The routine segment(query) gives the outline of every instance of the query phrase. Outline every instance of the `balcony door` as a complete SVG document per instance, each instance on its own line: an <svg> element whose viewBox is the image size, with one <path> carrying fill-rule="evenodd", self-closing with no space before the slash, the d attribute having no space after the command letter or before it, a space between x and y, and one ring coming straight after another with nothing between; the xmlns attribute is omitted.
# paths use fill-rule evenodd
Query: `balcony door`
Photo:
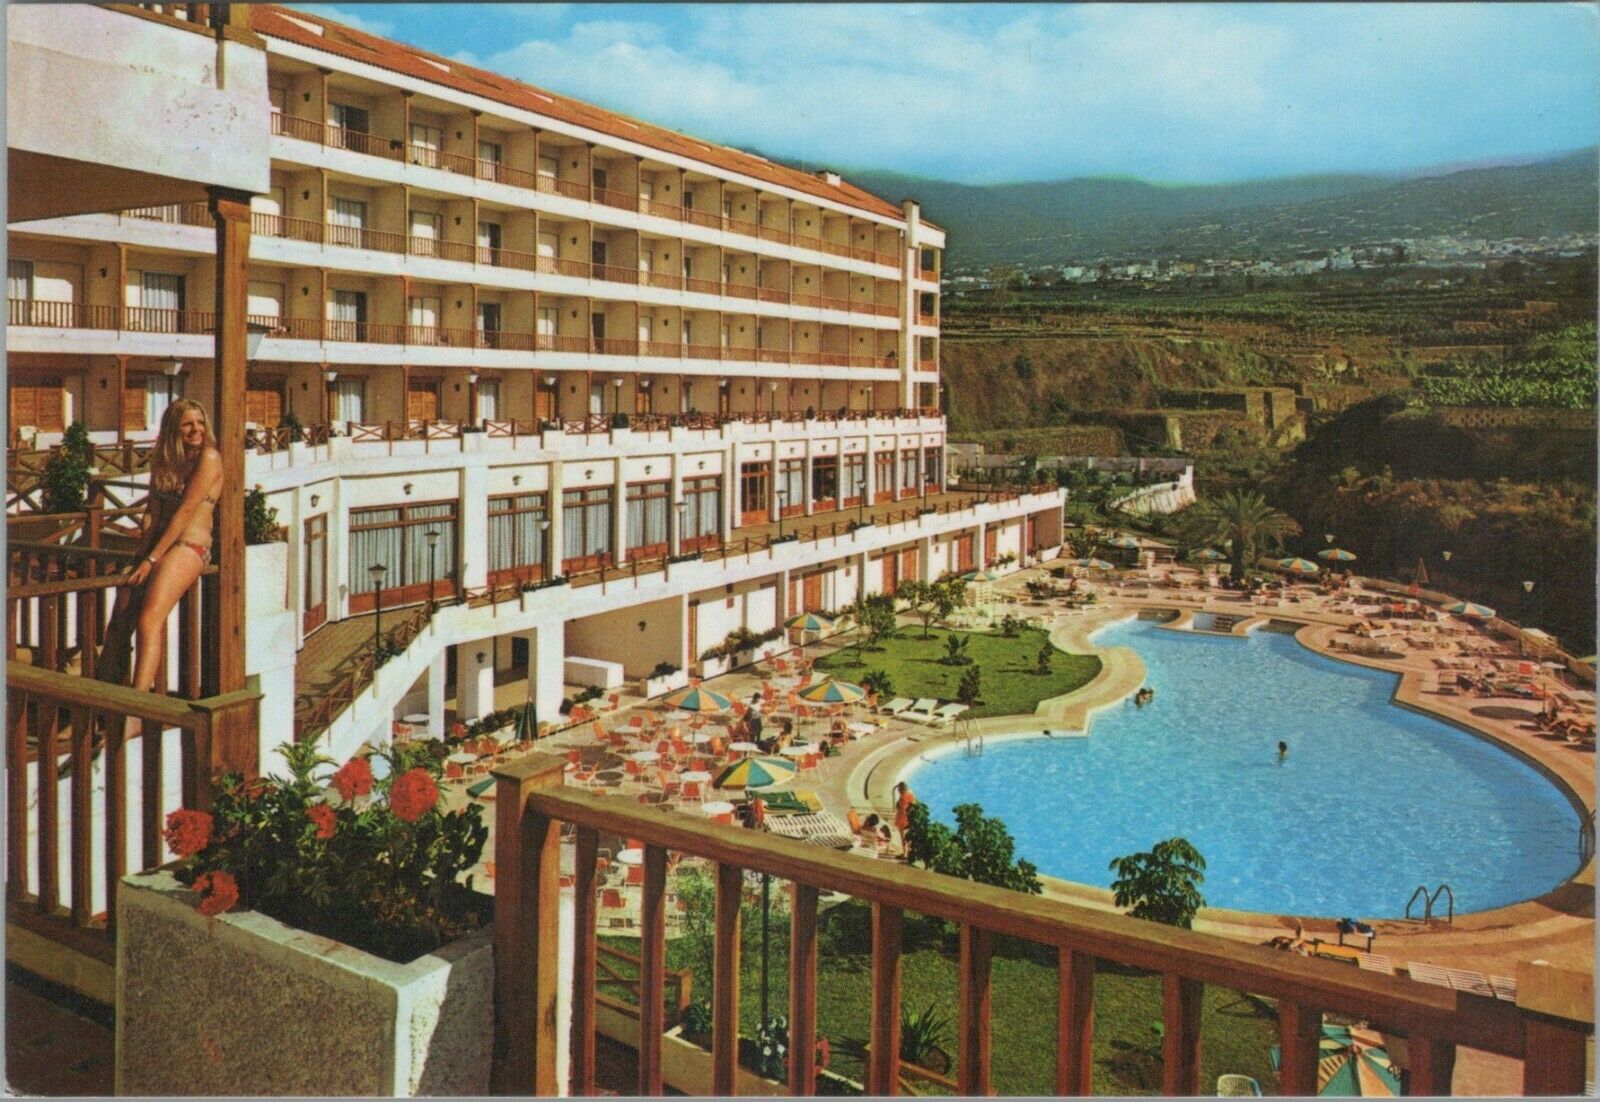
<svg viewBox="0 0 1600 1102"><path fill-rule="evenodd" d="M245 412L245 418L247 425L268 429L276 428L280 423L284 404L284 379L250 379L247 384Z"/></svg>
<svg viewBox="0 0 1600 1102"><path fill-rule="evenodd" d="M170 405L184 396L184 377L180 375L151 374L145 376L144 389L145 406L144 413L145 428L158 431L164 414Z"/></svg>
<svg viewBox="0 0 1600 1102"><path fill-rule="evenodd" d="M740 470L740 526L766 523L770 517L771 499L771 466L769 462L743 463Z"/></svg>
<svg viewBox="0 0 1600 1102"><path fill-rule="evenodd" d="M607 267L608 259L608 246L605 240L592 240L591 245L591 263L597 268Z"/></svg>
<svg viewBox="0 0 1600 1102"><path fill-rule="evenodd" d="M500 384L498 380L480 380L476 388L477 403L476 414L478 423L500 419Z"/></svg>
<svg viewBox="0 0 1600 1102"><path fill-rule="evenodd" d="M363 231L367 222L367 205L364 201L334 197L329 227L329 240L331 244L353 247L361 247L363 243Z"/></svg>
<svg viewBox="0 0 1600 1102"><path fill-rule="evenodd" d="M503 146L497 142L482 140L478 142L477 162L477 174L481 179L496 180L501 178L500 170L503 160Z"/></svg>
<svg viewBox="0 0 1600 1102"><path fill-rule="evenodd" d="M366 339L365 328L367 320L367 297L364 292L336 289L333 293L333 300L329 305L329 327L328 340L359 341Z"/></svg>
<svg viewBox="0 0 1600 1102"><path fill-rule="evenodd" d="M179 319L184 308L185 290L185 278L179 274L146 271L142 273L140 291L140 324L130 327L146 331L175 333L180 331Z"/></svg>
<svg viewBox="0 0 1600 1102"><path fill-rule="evenodd" d="M441 128L413 122L410 127L410 158L413 163L429 167L439 167L439 153L442 142L442 133Z"/></svg>
<svg viewBox="0 0 1600 1102"><path fill-rule="evenodd" d="M425 345L434 345L440 343L439 321L442 310L442 299L436 296L414 296L409 300L408 319L408 340L410 344Z"/></svg>
<svg viewBox="0 0 1600 1102"><path fill-rule="evenodd" d="M332 121L328 131L328 146L338 148L361 149L363 140L370 134L370 117L367 109L346 104L332 103L331 108Z"/></svg>
<svg viewBox="0 0 1600 1102"><path fill-rule="evenodd" d="M307 518L303 528L304 578L303 622L302 633L308 636L327 620L327 604L326 600L328 553L327 530L327 513Z"/></svg>
<svg viewBox="0 0 1600 1102"><path fill-rule="evenodd" d="M333 420L335 424L365 423L365 379L341 377L335 381L332 388L333 408Z"/></svg>
<svg viewBox="0 0 1600 1102"><path fill-rule="evenodd" d="M501 304L497 302L479 302L477 310L477 322L478 342L480 347L494 348L499 346L499 337L502 330L501 313Z"/></svg>
<svg viewBox="0 0 1600 1102"><path fill-rule="evenodd" d="M10 424L14 431L17 427L26 426L44 432L62 432L65 427L65 391L58 381L33 383L13 379L9 384L10 398Z"/></svg>
<svg viewBox="0 0 1600 1102"><path fill-rule="evenodd" d="M500 251L502 247L502 226L498 223L487 221L478 221L477 228L478 263L496 265L500 263Z"/></svg>
<svg viewBox="0 0 1600 1102"><path fill-rule="evenodd" d="M437 242L442 238L442 216L437 212L413 210L410 215L410 250L413 255L422 256L437 256Z"/></svg>
<svg viewBox="0 0 1600 1102"><path fill-rule="evenodd" d="M440 383L436 380L424 380L412 379L407 396L407 416L410 421L432 421L439 419L440 393Z"/></svg>

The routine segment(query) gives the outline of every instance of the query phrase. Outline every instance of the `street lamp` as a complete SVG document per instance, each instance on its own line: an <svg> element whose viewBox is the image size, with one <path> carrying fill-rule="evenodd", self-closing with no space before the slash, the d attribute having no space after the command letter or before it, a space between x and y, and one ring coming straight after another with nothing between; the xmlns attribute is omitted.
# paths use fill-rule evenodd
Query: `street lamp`
<svg viewBox="0 0 1600 1102"><path fill-rule="evenodd" d="M547 579L553 576L552 569L552 561L549 532L550 528L550 521L547 517L539 521L539 526L541 533L541 539L544 577Z"/></svg>
<svg viewBox="0 0 1600 1102"><path fill-rule="evenodd" d="M1525 593L1529 597L1528 606L1528 612L1532 613L1532 606L1531 595L1535 587L1535 581L1531 580L1524 580L1522 583Z"/></svg>
<svg viewBox="0 0 1600 1102"><path fill-rule="evenodd" d="M783 515L783 510L789 496L787 490L777 490L774 495L778 505L777 514L777 538L781 540L783 533L782 529Z"/></svg>
<svg viewBox="0 0 1600 1102"><path fill-rule="evenodd" d="M677 526L675 536L675 554L680 555L684 553L683 541L685 536L687 503L681 501L676 504Z"/></svg>
<svg viewBox="0 0 1600 1102"><path fill-rule="evenodd" d="M620 376L613 379L614 395L614 415L620 412L620 391L623 384L623 380Z"/></svg>
<svg viewBox="0 0 1600 1102"><path fill-rule="evenodd" d="M857 485L858 495L858 504L859 522L865 525L866 503L865 491L866 489L866 478L864 473L859 480Z"/></svg>
<svg viewBox="0 0 1600 1102"><path fill-rule="evenodd" d="M374 669L381 663L381 602L383 583L387 568L384 564L375 563L368 566L369 576L373 583L375 592Z"/></svg>
<svg viewBox="0 0 1600 1102"><path fill-rule="evenodd" d="M1449 564L1453 556L1453 551L1447 549L1441 552L1442 558L1445 565L1441 578L1442 587L1448 592L1449 587L1448 576L1448 570Z"/></svg>
<svg viewBox="0 0 1600 1102"><path fill-rule="evenodd" d="M429 586L428 601L429 615L433 614L435 607L436 558L436 551L440 533L436 528L430 528L423 533L429 549L429 569L428 576Z"/></svg>

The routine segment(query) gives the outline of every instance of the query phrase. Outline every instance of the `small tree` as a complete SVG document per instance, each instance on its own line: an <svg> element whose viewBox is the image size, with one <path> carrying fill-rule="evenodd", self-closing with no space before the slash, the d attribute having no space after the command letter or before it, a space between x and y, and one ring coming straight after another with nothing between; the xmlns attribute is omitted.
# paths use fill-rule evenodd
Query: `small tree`
<svg viewBox="0 0 1600 1102"><path fill-rule="evenodd" d="M966 582L955 574L946 574L934 583L931 597L936 621L942 624L946 622L954 611L966 603Z"/></svg>
<svg viewBox="0 0 1600 1102"><path fill-rule="evenodd" d="M945 637L946 655L938 660L941 664L957 666L970 664L972 660L965 653L971 639L970 635L958 635L953 633Z"/></svg>
<svg viewBox="0 0 1600 1102"><path fill-rule="evenodd" d="M708 876L697 870L685 870L677 876L675 883L678 898L682 901L681 942L694 967L703 975L708 976L713 972L715 931L714 926L715 888Z"/></svg>
<svg viewBox="0 0 1600 1102"><path fill-rule="evenodd" d="M935 604L935 584L913 579L899 583L895 596L907 602L910 612L922 620L924 628L923 639L929 638L931 624L937 615Z"/></svg>
<svg viewBox="0 0 1600 1102"><path fill-rule="evenodd" d="M42 492L42 510L49 513L82 511L85 507L92 463L93 447L86 428L82 422L75 421L65 431L62 442L48 458L40 477Z"/></svg>
<svg viewBox="0 0 1600 1102"><path fill-rule="evenodd" d="M894 692L893 681L888 671L881 669L873 669L864 675L860 680L860 684L880 698L890 697Z"/></svg>
<svg viewBox="0 0 1600 1102"><path fill-rule="evenodd" d="M277 509L268 505L266 495L262 488L258 486L246 493L244 513L244 530L245 542L250 546L280 541L280 534L277 519Z"/></svg>
<svg viewBox="0 0 1600 1102"><path fill-rule="evenodd" d="M893 597L886 594L860 595L852 608L859 628L857 639L857 660L861 661L861 652L869 646L875 649L880 640L894 636L896 626L896 615Z"/></svg>
<svg viewBox="0 0 1600 1102"><path fill-rule="evenodd" d="M1041 647L1037 655L1036 664L1036 672L1042 676L1048 676L1052 671L1052 656L1053 648L1047 640Z"/></svg>
<svg viewBox="0 0 1600 1102"><path fill-rule="evenodd" d="M957 690L957 697L960 702L969 705L976 703L981 690L979 668L975 665L970 665L965 670L960 680Z"/></svg>
<svg viewBox="0 0 1600 1102"><path fill-rule="evenodd" d="M1151 851L1113 859L1108 867L1118 875L1112 884L1115 905L1132 908L1128 913L1133 917L1189 928L1204 899L1198 887L1203 881L1206 862L1197 850L1183 837L1175 837L1156 844Z"/></svg>
<svg viewBox="0 0 1600 1102"><path fill-rule="evenodd" d="M958 804L953 810L958 825L954 831L944 824L933 821L926 805L917 802L907 809L908 822L907 831L908 860L940 873L1033 894L1043 892L1036 868L1029 861L1014 859L1015 842L1002 820L984 815L978 803Z"/></svg>

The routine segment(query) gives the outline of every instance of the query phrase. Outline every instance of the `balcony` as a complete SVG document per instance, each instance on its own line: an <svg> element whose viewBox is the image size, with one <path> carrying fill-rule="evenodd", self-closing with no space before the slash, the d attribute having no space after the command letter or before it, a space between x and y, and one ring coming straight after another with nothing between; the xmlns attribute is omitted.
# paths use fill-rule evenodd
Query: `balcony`
<svg viewBox="0 0 1600 1102"><path fill-rule="evenodd" d="M446 171L660 218L690 223L708 228L881 265L899 268L898 254L805 235L783 227L770 226L646 198L633 193L593 187L552 176L515 169L498 162L469 157L382 136L316 122L275 111L272 115L272 134L325 146Z"/></svg>

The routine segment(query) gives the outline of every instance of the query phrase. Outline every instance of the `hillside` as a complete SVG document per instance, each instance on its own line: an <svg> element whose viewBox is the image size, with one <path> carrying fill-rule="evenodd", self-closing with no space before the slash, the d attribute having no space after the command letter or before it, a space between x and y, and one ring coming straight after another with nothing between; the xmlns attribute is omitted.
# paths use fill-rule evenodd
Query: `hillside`
<svg viewBox="0 0 1600 1102"><path fill-rule="evenodd" d="M1353 245L1372 240L1454 234L1490 237L1519 237L1594 232L1600 195L1596 185L1597 150L1589 149L1538 162L1464 170L1406 180L1357 174L1313 176L1206 186L1163 186L1129 179L1093 178L979 187L873 171L851 172L851 181L894 200L906 195L920 200L928 216L951 232L950 265L1070 263L1103 257L1244 256Z"/></svg>

